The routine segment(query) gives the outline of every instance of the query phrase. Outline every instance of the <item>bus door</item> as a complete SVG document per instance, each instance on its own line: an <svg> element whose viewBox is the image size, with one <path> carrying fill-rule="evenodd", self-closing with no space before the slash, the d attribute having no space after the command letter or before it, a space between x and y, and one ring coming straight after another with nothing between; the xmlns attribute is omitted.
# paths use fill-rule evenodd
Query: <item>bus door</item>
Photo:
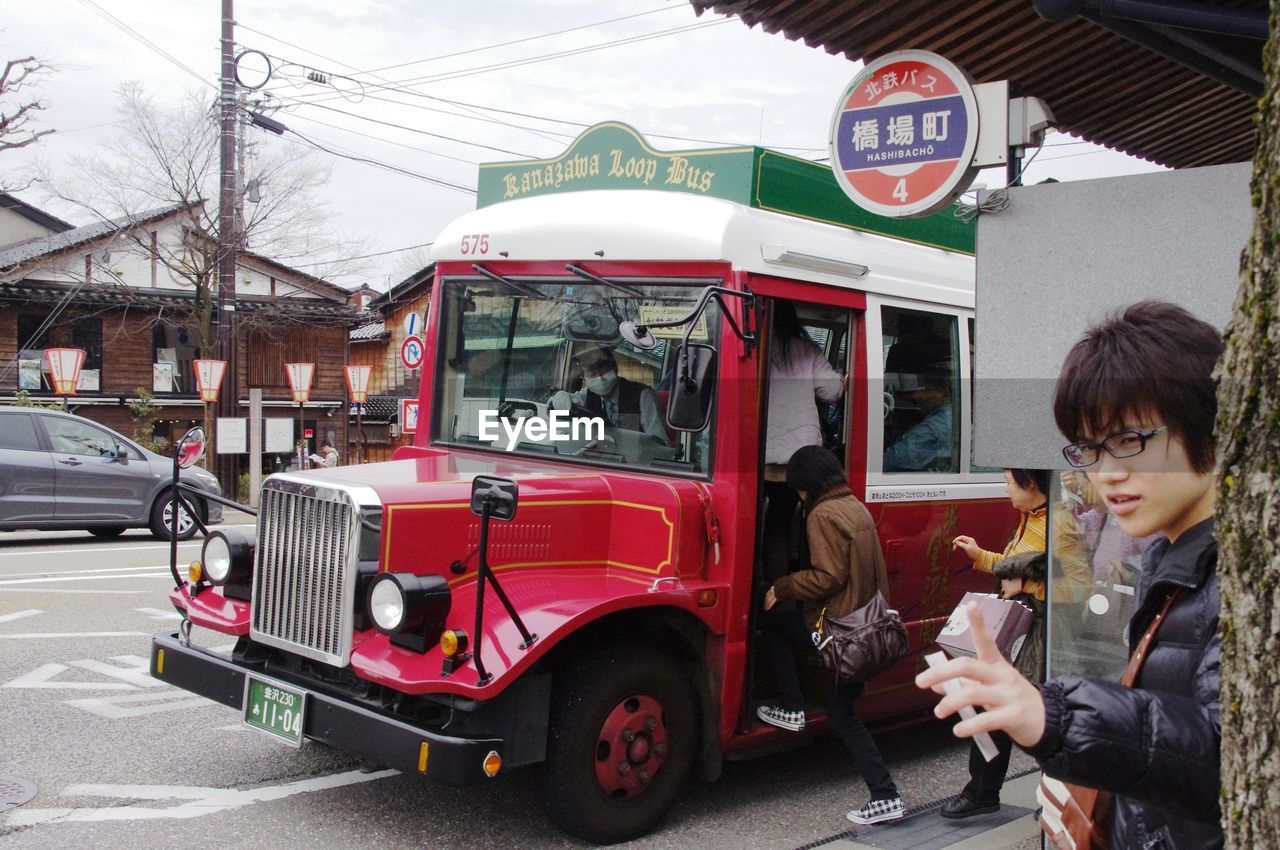
<svg viewBox="0 0 1280 850"><path fill-rule="evenodd" d="M782 574L808 568L808 549L798 497L785 482L784 465L768 462L777 459L769 455L771 404L792 411L774 417L774 428L790 429L799 421L806 422L804 442L815 440L833 451L849 472L855 492L860 489L864 474L861 463L850 464L850 457L865 457L865 427L860 427L854 418L865 418L865 393L845 392L839 383L831 387L831 376L838 381L851 373L850 387L860 386L867 370L859 357L862 347L862 294L815 285L784 282L769 285L753 280L753 290L766 296L762 318L762 381L759 448L760 486L757 499L756 548L753 579L755 589L744 705L744 728L756 725L755 706L777 694L767 660L759 650L757 624L765 591ZM825 399L806 386L804 399L794 398L800 379L788 379L785 372L769 365L780 353L778 334L769 330L792 323L791 313L803 336L789 344L809 346L826 365L815 364L817 372L827 372ZM801 668L801 682L807 700L819 705L825 697L829 677L821 668ZM812 405L813 418L794 415L795 405ZM798 437L781 440L780 446L790 446ZM810 426L816 421L816 435ZM775 434L775 454L779 443Z"/></svg>

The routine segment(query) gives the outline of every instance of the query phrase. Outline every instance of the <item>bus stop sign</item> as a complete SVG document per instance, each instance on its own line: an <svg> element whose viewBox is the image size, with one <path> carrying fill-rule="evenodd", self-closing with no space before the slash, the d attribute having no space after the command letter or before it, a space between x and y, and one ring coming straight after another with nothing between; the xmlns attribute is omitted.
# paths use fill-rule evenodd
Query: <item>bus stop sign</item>
<svg viewBox="0 0 1280 850"><path fill-rule="evenodd" d="M978 108L969 79L963 71L941 56L920 49L894 52L868 63L842 94L830 125L830 150L833 173L844 191L858 206L879 215L898 218L925 216L943 208L968 187L978 170L972 165L978 136Z"/></svg>

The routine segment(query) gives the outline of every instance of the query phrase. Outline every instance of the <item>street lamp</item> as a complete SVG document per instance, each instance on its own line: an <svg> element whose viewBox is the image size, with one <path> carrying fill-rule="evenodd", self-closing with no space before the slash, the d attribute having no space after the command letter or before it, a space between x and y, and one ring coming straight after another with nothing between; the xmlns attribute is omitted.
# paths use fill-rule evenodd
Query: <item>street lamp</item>
<svg viewBox="0 0 1280 850"><path fill-rule="evenodd" d="M363 432L362 427L362 409L367 397L367 393L371 372L371 367L367 365L346 365L344 371L347 385L352 401L357 407L357 422L356 463L362 463Z"/></svg>
<svg viewBox="0 0 1280 850"><path fill-rule="evenodd" d="M304 423L303 419L305 403L308 399L314 375L315 363L286 363L285 366L293 398L299 405L299 440L298 469L305 468L306 455L303 448L304 434Z"/></svg>
<svg viewBox="0 0 1280 850"><path fill-rule="evenodd" d="M68 409L66 396L75 394L79 376L86 354L83 349L71 348L48 348L45 353L55 394L62 397L64 410Z"/></svg>
<svg viewBox="0 0 1280 850"><path fill-rule="evenodd" d="M203 403L205 430L209 429L212 424L210 404L216 404L219 396L220 387L226 368L226 361L213 359L195 359L193 363L196 385Z"/></svg>

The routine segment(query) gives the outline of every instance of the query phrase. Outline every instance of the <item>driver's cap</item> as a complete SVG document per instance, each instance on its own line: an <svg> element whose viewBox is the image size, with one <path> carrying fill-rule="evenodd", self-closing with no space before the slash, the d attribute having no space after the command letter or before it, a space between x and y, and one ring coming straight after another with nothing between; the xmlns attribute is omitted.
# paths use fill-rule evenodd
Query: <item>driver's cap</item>
<svg viewBox="0 0 1280 850"><path fill-rule="evenodd" d="M602 364L616 362L612 348L591 345L587 345L579 349L572 359L574 363L585 368L592 368Z"/></svg>

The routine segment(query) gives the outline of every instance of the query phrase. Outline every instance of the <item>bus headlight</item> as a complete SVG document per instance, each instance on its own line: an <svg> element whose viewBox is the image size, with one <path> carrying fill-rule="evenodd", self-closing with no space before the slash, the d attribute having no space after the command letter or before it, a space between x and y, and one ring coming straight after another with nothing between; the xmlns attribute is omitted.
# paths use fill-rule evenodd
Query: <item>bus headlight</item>
<svg viewBox="0 0 1280 850"><path fill-rule="evenodd" d="M247 584L252 571L256 542L255 538L241 529L225 529L212 532L205 539L200 560L205 578L216 587L231 584Z"/></svg>
<svg viewBox="0 0 1280 850"><path fill-rule="evenodd" d="M389 636L392 644L423 653L440 639L451 604L451 593L447 581L440 575L419 576L411 573L381 573L369 583L366 606L374 627L380 632Z"/></svg>

